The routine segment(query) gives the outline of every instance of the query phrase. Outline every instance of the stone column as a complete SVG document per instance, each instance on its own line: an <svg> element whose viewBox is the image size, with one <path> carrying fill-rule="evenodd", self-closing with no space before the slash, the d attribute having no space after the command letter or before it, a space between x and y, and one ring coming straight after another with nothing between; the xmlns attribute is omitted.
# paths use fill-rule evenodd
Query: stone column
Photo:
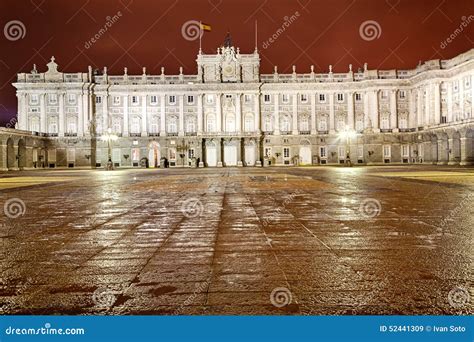
<svg viewBox="0 0 474 342"><path fill-rule="evenodd" d="M222 111L221 98L222 94L218 93L220 94L216 94L216 131L218 132L222 132Z"/></svg>
<svg viewBox="0 0 474 342"><path fill-rule="evenodd" d="M334 98L334 93L330 92L329 94L328 92L329 102L329 132L331 133L335 133L335 117Z"/></svg>
<svg viewBox="0 0 474 342"><path fill-rule="evenodd" d="M350 130L354 130L355 126L354 125L354 93L352 92L347 92L346 94L347 98L348 114L348 127Z"/></svg>
<svg viewBox="0 0 474 342"><path fill-rule="evenodd" d="M27 94L25 93L21 93L17 92L16 95L18 99L18 113L17 115L18 129L23 130L27 130L27 112L28 114L27 107ZM14 126L10 127L13 128Z"/></svg>
<svg viewBox="0 0 474 342"><path fill-rule="evenodd" d="M364 92L363 94L364 106L364 128L368 128L369 127L370 115L370 97L368 92Z"/></svg>
<svg viewBox="0 0 474 342"><path fill-rule="evenodd" d="M414 95L412 90L407 90L408 100L408 121L407 119L408 128L415 128L416 126L416 112L414 104L414 98L413 100Z"/></svg>
<svg viewBox="0 0 474 342"><path fill-rule="evenodd" d="M58 128L58 136L60 137L64 137L65 129L65 118L64 109L65 93L60 93L59 96L59 100L58 98L59 103Z"/></svg>
<svg viewBox="0 0 474 342"><path fill-rule="evenodd" d="M449 158L448 165L459 165L459 160L455 157L460 155L459 147L459 143L455 140L457 140L454 136L454 134L450 134L448 140L448 147L447 145L448 151L448 156Z"/></svg>
<svg viewBox="0 0 474 342"><path fill-rule="evenodd" d="M238 167L242 167L243 166L242 159L242 139L240 138L238 138L237 145L237 165Z"/></svg>
<svg viewBox="0 0 474 342"><path fill-rule="evenodd" d="M434 98L434 117L432 121L435 125L436 125L440 124L441 120L441 108L440 89L440 82L436 82L433 84Z"/></svg>
<svg viewBox="0 0 474 342"><path fill-rule="evenodd" d="M200 157L199 155L200 160L198 166L199 167L204 167L204 159L205 153L206 139L202 139L202 140L200 143L201 145L197 147L200 148ZM198 96L202 98L202 94L198 94L200 95Z"/></svg>
<svg viewBox="0 0 474 342"><path fill-rule="evenodd" d="M379 94L379 90L375 90L371 92L372 99L371 104L371 116L373 128L374 131L377 132L379 131L379 100L378 98Z"/></svg>
<svg viewBox="0 0 474 342"><path fill-rule="evenodd" d="M180 94L178 97L179 101L179 126L178 135L180 136L184 136L185 129L184 124L184 94Z"/></svg>
<svg viewBox="0 0 474 342"><path fill-rule="evenodd" d="M299 130L298 125L298 94L296 93L292 95L292 134L294 135L298 135Z"/></svg>
<svg viewBox="0 0 474 342"><path fill-rule="evenodd" d="M147 127L148 122L147 103L147 95L142 95L142 99L141 97L142 103L142 127L141 131L142 131L141 135L143 136L147 136L148 129Z"/></svg>
<svg viewBox="0 0 474 342"><path fill-rule="evenodd" d="M223 167L222 158L223 148L222 143L223 145L223 139L218 137L216 146L217 152L217 167ZM220 100L219 101L220 103Z"/></svg>
<svg viewBox="0 0 474 342"><path fill-rule="evenodd" d="M242 130L243 132L242 125L242 118L241 99L241 95L243 95L239 93L237 94L236 95L236 125L235 129L237 133L241 133Z"/></svg>
<svg viewBox="0 0 474 342"><path fill-rule="evenodd" d="M313 135L317 134L316 115L316 94L313 92L310 97L311 105L311 134Z"/></svg>
<svg viewBox="0 0 474 342"><path fill-rule="evenodd" d="M447 138L443 136L444 137L438 137L437 144L437 154L438 156L437 165L444 165L448 164L448 142Z"/></svg>
<svg viewBox="0 0 474 342"><path fill-rule="evenodd" d="M160 136L166 136L166 117L165 106L166 96L165 94L161 94L160 97Z"/></svg>
<svg viewBox="0 0 474 342"><path fill-rule="evenodd" d="M422 127L425 126L424 123L423 102L423 92L421 88L418 88L417 91L417 125L418 127Z"/></svg>
<svg viewBox="0 0 474 342"><path fill-rule="evenodd" d="M425 104L424 121L424 126L429 126L430 124L430 97L429 86L426 86L424 90L426 93L425 99Z"/></svg>
<svg viewBox="0 0 474 342"><path fill-rule="evenodd" d="M254 111L254 119L255 121L254 126L254 130L256 133L260 133L261 132L260 121L261 117L260 106L260 94L258 93L255 94Z"/></svg>
<svg viewBox="0 0 474 342"><path fill-rule="evenodd" d="M123 106L124 113L123 120L123 130L122 128L123 135L124 137L128 137L129 133L129 105L128 107L129 100L129 96L127 95L126 94L123 98L124 101Z"/></svg>
<svg viewBox="0 0 474 342"><path fill-rule="evenodd" d="M279 94L273 94L274 102L274 135L280 135L280 126L279 107Z"/></svg>
<svg viewBox="0 0 474 342"><path fill-rule="evenodd" d="M447 122L449 123L453 121L453 91L451 82L447 82Z"/></svg>
<svg viewBox="0 0 474 342"><path fill-rule="evenodd" d="M397 109L397 90L395 89L390 91L390 128L391 128L393 132L397 132L398 130Z"/></svg>
<svg viewBox="0 0 474 342"><path fill-rule="evenodd" d="M83 94L79 94L78 97L78 127L77 134L80 138L81 137L83 136L84 128L84 118L85 114L84 111L83 98Z"/></svg>
<svg viewBox="0 0 474 342"><path fill-rule="evenodd" d="M47 120L46 113L46 94L40 94L40 131L41 133L45 133L47 132L47 128L46 121Z"/></svg>
<svg viewBox="0 0 474 342"><path fill-rule="evenodd" d="M461 151L461 160L460 165L466 166L467 165L474 165L474 139L471 137L461 137L460 141Z"/></svg>
<svg viewBox="0 0 474 342"><path fill-rule="evenodd" d="M203 129L203 94L198 94L197 97L197 133L198 135L202 135Z"/></svg>

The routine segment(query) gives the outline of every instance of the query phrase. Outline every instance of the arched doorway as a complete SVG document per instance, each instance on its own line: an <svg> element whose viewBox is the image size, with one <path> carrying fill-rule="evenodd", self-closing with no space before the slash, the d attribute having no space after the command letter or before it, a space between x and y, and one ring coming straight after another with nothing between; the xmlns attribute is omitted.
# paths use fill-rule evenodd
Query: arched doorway
<svg viewBox="0 0 474 342"><path fill-rule="evenodd" d="M300 151L299 149L300 164L303 165L311 165L312 163L311 147L309 142L305 140L301 142Z"/></svg>
<svg viewBox="0 0 474 342"><path fill-rule="evenodd" d="M24 140L25 139L20 139L18 143L18 166L20 170L26 167L26 144Z"/></svg>
<svg viewBox="0 0 474 342"><path fill-rule="evenodd" d="M225 166L237 166L237 146L235 141L227 141L225 142L224 143L224 162Z"/></svg>
<svg viewBox="0 0 474 342"><path fill-rule="evenodd" d="M16 164L16 157L14 148L13 139L12 138L8 138L7 143L7 167L10 171L10 169L14 169L16 167L15 162Z"/></svg>
<svg viewBox="0 0 474 342"><path fill-rule="evenodd" d="M210 141L206 143L206 163L208 167L216 167L217 165L217 150L216 143L212 141Z"/></svg>
<svg viewBox="0 0 474 342"><path fill-rule="evenodd" d="M148 150L149 167L154 168L156 168L160 166L160 154L159 145L156 141L152 141L148 146L149 152Z"/></svg>
<svg viewBox="0 0 474 342"><path fill-rule="evenodd" d="M254 141L249 141L249 142L245 144L244 149L245 165L248 166L254 166L256 161L256 158L255 145Z"/></svg>

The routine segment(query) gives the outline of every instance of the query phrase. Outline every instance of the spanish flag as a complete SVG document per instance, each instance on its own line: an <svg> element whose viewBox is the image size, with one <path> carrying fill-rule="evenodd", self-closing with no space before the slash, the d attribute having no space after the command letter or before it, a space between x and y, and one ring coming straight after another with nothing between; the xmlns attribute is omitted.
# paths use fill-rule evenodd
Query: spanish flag
<svg viewBox="0 0 474 342"><path fill-rule="evenodd" d="M211 26L207 24L203 23L199 24L201 25L201 29L204 31L210 32L211 30Z"/></svg>

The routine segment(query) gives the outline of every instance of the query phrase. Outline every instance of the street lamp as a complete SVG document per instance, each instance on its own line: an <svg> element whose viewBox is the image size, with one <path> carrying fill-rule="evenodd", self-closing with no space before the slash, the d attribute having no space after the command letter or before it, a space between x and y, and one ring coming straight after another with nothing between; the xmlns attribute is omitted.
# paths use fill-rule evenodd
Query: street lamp
<svg viewBox="0 0 474 342"><path fill-rule="evenodd" d="M108 153L107 170L112 170L113 168L112 158L111 145L111 141L116 141L118 138L119 137L115 134L113 134L111 129L109 128L106 133L101 136L101 140L107 142L108 149Z"/></svg>
<svg viewBox="0 0 474 342"><path fill-rule="evenodd" d="M351 166L350 151L350 140L351 138L355 138L357 135L355 131L346 126L344 130L340 132L339 133L339 138L341 139L345 139L346 145L346 165L347 165Z"/></svg>

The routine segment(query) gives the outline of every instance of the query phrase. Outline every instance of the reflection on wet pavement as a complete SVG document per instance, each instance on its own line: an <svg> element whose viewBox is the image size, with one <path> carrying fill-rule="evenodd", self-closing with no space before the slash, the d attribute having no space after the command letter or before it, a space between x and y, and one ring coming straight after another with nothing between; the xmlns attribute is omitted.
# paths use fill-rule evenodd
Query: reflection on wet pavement
<svg viewBox="0 0 474 342"><path fill-rule="evenodd" d="M474 206L474 170L422 166L417 167L316 168L249 168L86 171L63 170L14 173L0 179L0 195L4 212L0 225L1 260L0 287L0 314L386 314L472 314L473 278L472 274Z"/></svg>

